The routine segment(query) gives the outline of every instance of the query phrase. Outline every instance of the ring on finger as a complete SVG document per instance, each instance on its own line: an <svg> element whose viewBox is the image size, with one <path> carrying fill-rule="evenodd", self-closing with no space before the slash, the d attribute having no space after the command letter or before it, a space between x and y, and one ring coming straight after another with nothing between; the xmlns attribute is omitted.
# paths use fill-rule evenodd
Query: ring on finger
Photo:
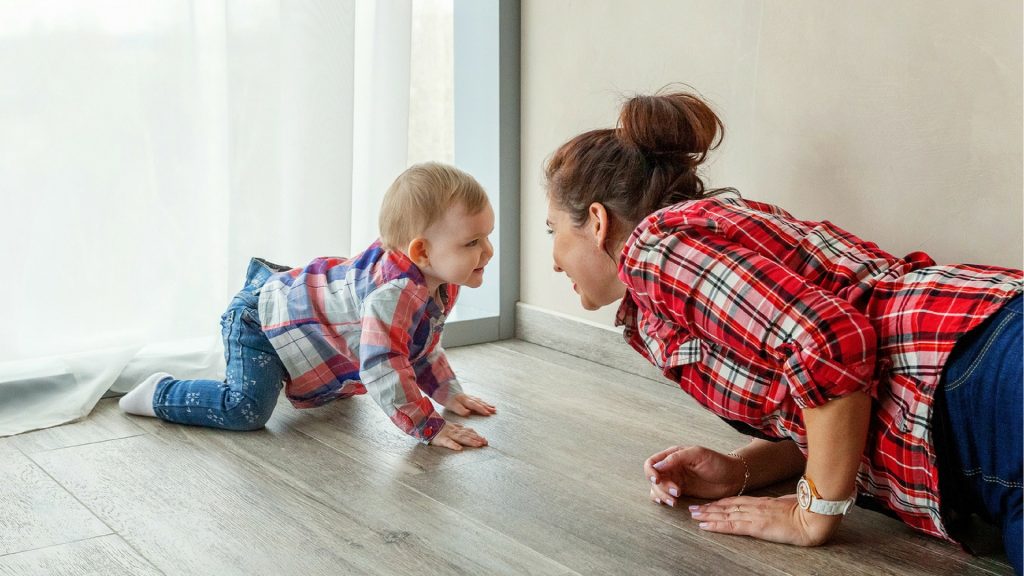
<svg viewBox="0 0 1024 576"><path fill-rule="evenodd" d="M742 511L740 505L735 505L732 511L736 513L738 513Z"/></svg>

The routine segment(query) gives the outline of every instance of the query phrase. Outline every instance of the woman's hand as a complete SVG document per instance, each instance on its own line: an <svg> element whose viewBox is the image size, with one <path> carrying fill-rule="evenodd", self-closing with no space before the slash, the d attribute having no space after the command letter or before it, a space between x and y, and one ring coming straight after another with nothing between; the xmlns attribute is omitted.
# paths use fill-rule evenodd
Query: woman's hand
<svg viewBox="0 0 1024 576"><path fill-rule="evenodd" d="M684 495L707 499L716 499L737 494L743 486L746 468L741 460L700 446L674 446L649 457L644 464L645 475L651 483L651 499L656 502L674 506L677 497Z"/></svg>
<svg viewBox="0 0 1024 576"><path fill-rule="evenodd" d="M795 495L773 498L735 496L743 485L746 468L741 459L698 446L674 446L651 456L644 463L645 474L651 482L651 500L674 507L678 496L688 496L718 500L707 504L690 506L691 517L700 522L699 527L707 531L749 536L764 540L803 546L815 546L825 543L837 528L843 516L827 516L806 511L798 506ZM765 443L762 447L786 448L777 444Z"/></svg>
<svg viewBox="0 0 1024 576"><path fill-rule="evenodd" d="M460 393L454 396L444 405L446 409L451 410L461 416L466 416L474 413L480 415L489 416L496 413L496 408L490 404L477 397Z"/></svg>
<svg viewBox="0 0 1024 576"><path fill-rule="evenodd" d="M727 498L703 505L694 505L689 507L692 518L699 521L699 527L707 531L749 536L763 540L801 546L816 546L826 543L837 528L843 516L822 515L807 511L799 507L795 495L788 495L779 498L739 497Z"/></svg>
<svg viewBox="0 0 1024 576"><path fill-rule="evenodd" d="M481 447L487 445L487 440L473 429L455 423L447 422L442 428L440 432L431 439L430 445L445 447L457 451L461 451L463 446L472 447Z"/></svg>

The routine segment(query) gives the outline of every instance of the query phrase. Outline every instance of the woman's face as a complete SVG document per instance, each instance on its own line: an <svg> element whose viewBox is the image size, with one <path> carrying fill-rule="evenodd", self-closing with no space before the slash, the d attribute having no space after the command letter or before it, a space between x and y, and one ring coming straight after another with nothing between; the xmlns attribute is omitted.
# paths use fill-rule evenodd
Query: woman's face
<svg viewBox="0 0 1024 576"><path fill-rule="evenodd" d="M549 199L547 223L548 231L553 237L553 258L555 271L565 273L573 284L573 288L580 297L581 305L588 310L595 310L619 300L625 293L625 285L619 280L617 271L619 251L617 246L611 249L614 259L603 248L612 242L607 236L607 217L602 223L603 207L599 210L600 214L590 213L588 222L577 228L569 213L560 209Z"/></svg>

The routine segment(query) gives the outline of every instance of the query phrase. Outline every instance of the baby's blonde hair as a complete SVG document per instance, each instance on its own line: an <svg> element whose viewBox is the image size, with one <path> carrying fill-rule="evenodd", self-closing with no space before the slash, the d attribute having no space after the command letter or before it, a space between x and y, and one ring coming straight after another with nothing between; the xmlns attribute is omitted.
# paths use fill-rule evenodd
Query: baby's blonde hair
<svg viewBox="0 0 1024 576"><path fill-rule="evenodd" d="M456 167L436 162L426 162L411 166L397 177L385 194L379 214L379 230L381 242L385 249L404 251L413 239L423 234L432 224L441 219L448 210L460 203L469 215L477 214L489 204L486 193L482 187L472 176Z"/></svg>

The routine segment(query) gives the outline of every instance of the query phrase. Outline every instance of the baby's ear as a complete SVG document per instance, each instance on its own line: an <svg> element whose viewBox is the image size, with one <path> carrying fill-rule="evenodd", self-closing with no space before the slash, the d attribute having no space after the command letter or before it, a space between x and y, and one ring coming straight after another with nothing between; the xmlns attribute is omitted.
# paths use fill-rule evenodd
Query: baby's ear
<svg viewBox="0 0 1024 576"><path fill-rule="evenodd" d="M427 240L418 236L409 243L407 254L411 260L418 265L421 265L427 261L428 261Z"/></svg>

